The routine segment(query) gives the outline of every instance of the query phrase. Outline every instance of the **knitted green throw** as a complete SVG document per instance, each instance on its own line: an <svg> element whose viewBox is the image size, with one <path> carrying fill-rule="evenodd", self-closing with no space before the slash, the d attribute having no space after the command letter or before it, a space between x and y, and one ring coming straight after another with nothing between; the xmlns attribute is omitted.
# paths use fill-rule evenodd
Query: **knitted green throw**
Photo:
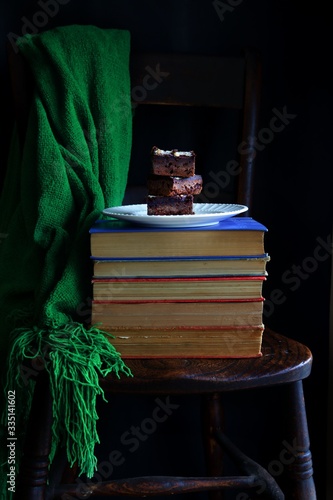
<svg viewBox="0 0 333 500"><path fill-rule="evenodd" d="M46 369L50 376L54 415L53 436L53 451L58 444L65 446L70 463L78 462L81 472L91 477L96 469L95 445L98 441L96 426L96 395L103 395L98 379L109 373L131 375L130 371L103 332L89 325L89 307L91 299L91 275L89 229L104 207L122 204L126 184L131 151L132 127L129 68L130 36L126 30L103 30L93 26L74 26L57 28L37 35L26 35L17 41L18 48L25 58L32 72L35 89L24 146L20 148L14 133L5 185L0 202L0 342L4 412L1 446L2 455L0 475L6 482L2 489L2 498L10 498L7 438L14 428L7 425L8 391L15 391L15 433L16 440L15 475L18 469L18 451L23 442L26 416L29 412L31 393L40 370ZM27 369L26 358L35 359Z"/></svg>

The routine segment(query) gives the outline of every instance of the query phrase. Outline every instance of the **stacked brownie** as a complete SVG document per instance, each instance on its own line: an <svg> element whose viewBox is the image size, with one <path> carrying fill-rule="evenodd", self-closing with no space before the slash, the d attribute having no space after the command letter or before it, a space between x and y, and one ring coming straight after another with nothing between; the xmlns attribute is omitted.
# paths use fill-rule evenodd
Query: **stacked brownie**
<svg viewBox="0 0 333 500"><path fill-rule="evenodd" d="M154 146L151 151L151 172L148 178L147 185L148 189L147 206L147 215L190 215L194 214L193 207L194 196L200 193L202 189L202 177L199 175L195 175L195 155L194 151L163 150Z"/></svg>

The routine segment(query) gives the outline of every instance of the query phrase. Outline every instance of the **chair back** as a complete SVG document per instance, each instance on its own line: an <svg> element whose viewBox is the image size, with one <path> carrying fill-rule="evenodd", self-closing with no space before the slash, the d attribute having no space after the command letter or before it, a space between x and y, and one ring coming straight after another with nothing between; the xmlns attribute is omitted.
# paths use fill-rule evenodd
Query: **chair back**
<svg viewBox="0 0 333 500"><path fill-rule="evenodd" d="M149 146L155 145L163 149L194 149L198 156L199 173L203 175L204 189L198 201L214 202L229 201L246 205L251 208L254 178L255 148L255 139L257 135L261 86L261 61L258 53L251 49L245 49L240 56L215 56L184 54L132 53L130 67L134 116L133 155L132 168L134 185L145 179L141 172L147 165ZM223 161L223 154L225 149L229 151L229 156ZM231 151L228 144L230 137L233 145ZM185 116L181 115L179 108L184 108ZM163 143L153 144L153 138ZM230 198L226 192L233 190ZM145 121L141 115L148 115ZM136 150L140 155L135 156Z"/></svg>

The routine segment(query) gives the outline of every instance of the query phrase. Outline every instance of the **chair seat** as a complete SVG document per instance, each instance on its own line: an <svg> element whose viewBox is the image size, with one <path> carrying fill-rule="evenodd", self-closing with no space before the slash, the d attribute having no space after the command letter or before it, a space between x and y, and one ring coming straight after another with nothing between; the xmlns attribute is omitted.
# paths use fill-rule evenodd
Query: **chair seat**
<svg viewBox="0 0 333 500"><path fill-rule="evenodd" d="M312 363L312 353L307 347L296 341L266 329L263 336L262 351L262 356L255 358L215 359L127 359L126 364L130 367L134 378L122 376L119 380L112 376L107 377L100 382L105 392L118 393L180 393L193 394L223 392L283 384L304 379L310 375Z"/></svg>

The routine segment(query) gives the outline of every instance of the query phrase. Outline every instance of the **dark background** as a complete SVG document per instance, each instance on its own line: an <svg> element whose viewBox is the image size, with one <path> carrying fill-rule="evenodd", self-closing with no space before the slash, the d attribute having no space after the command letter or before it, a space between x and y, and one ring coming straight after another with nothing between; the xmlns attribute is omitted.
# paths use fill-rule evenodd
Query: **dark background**
<svg viewBox="0 0 333 500"><path fill-rule="evenodd" d="M269 276L265 286L266 307L265 323L284 334L309 345L314 357L312 374L304 383L305 394L318 499L325 499L329 346L329 315L331 268L332 196L331 174L332 170L333 105L332 96L332 17L328 10L328 2L305 6L304 2L293 0L224 0L228 8L223 14L217 7L217 3L209 0L172 0L166 1L140 0L63 0L57 3L57 10L46 18L37 16L45 2L30 0L17 0L2 7L1 46L2 122L5 130L1 133L2 159L6 158L13 115L10 96L5 45L14 36L21 36L30 21L37 31L68 24L93 24L103 28L118 28L130 30L132 50L211 54L238 54L243 47L252 46L260 51L263 64L262 102L259 129L268 127L275 110L286 109L293 117L288 125L258 152L253 216L267 226L266 248L271 257L268 267ZM200 430L195 397L188 400L171 399L172 403L180 406L164 422L149 428L149 420L157 403L154 398L134 398L134 406L124 398L114 399L108 428L112 433L107 447L99 447L100 462L107 460L112 449L117 449L124 459L113 467L113 474L162 472L162 464L168 469L175 468L181 474L193 475L200 472L202 465L201 449L194 444ZM135 183L147 169L150 146L156 145L162 148L195 149L206 170L219 169L229 160L237 158L237 144L231 141L237 118L229 114L222 116L202 115L200 111L165 110L160 116L153 107L143 116L138 107L134 120L133 151L129 183ZM278 460L283 446L283 393L278 389L226 397L227 425L238 444L266 467ZM120 437L134 426L143 425L145 429L137 447L124 444ZM277 289L282 299L278 303L274 298ZM277 470L276 479L283 482L283 475ZM165 450L166 443L173 446L171 453ZM101 413L104 420L105 406L101 404ZM316 257L319 244L321 260ZM190 450L189 459L184 453Z"/></svg>

